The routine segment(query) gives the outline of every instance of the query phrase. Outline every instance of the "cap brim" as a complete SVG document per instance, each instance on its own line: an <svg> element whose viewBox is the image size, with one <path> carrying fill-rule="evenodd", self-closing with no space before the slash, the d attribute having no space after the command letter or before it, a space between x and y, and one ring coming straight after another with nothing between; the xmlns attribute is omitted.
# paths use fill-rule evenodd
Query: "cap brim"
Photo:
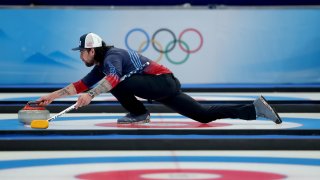
<svg viewBox="0 0 320 180"><path fill-rule="evenodd" d="M74 51L85 49L84 48L78 47L77 47L75 48L71 49Z"/></svg>

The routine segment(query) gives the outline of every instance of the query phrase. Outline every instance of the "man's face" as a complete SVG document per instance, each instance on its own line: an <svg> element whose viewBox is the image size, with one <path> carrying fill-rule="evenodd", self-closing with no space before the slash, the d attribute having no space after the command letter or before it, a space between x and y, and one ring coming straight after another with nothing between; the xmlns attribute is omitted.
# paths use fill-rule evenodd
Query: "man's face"
<svg viewBox="0 0 320 180"><path fill-rule="evenodd" d="M83 62L84 62L87 67L90 67L94 65L95 64L94 61L94 49L82 49L84 50L80 50L80 57Z"/></svg>

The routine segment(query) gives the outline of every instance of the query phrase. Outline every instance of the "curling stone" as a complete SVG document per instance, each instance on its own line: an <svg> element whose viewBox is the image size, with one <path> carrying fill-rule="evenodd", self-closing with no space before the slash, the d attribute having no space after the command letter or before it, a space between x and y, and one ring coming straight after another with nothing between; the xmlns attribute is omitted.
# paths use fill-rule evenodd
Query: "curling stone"
<svg viewBox="0 0 320 180"><path fill-rule="evenodd" d="M26 106L23 109L19 110L18 114L18 118L20 122L26 125L30 125L32 120L38 119L42 119L46 120L50 118L50 113L45 107L39 106L39 103L35 102L28 102Z"/></svg>

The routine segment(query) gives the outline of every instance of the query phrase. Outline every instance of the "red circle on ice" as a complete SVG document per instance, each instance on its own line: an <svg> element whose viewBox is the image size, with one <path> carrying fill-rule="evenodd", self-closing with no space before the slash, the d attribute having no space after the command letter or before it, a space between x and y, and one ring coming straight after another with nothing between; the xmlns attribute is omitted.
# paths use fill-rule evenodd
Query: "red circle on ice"
<svg viewBox="0 0 320 180"><path fill-rule="evenodd" d="M283 179L287 177L287 176L280 174L267 172L263 172L234 170L216 170L194 169L157 169L153 170L124 170L114 171L98 172L82 174L76 176L76 178L81 179L87 179L94 180L107 179L128 180L126 179L135 180L190 180L188 179L197 180L235 180L233 179L242 180L264 180Z"/></svg>
<svg viewBox="0 0 320 180"><path fill-rule="evenodd" d="M137 124L139 123L133 124L118 124L114 122L102 123L95 124L95 126L109 127L126 128L199 128L218 127L231 126L231 124L225 123L212 122L210 123L205 124L197 122L186 122L180 121L182 122L176 121L177 122L169 121L161 121L157 122L153 122L142 124Z"/></svg>

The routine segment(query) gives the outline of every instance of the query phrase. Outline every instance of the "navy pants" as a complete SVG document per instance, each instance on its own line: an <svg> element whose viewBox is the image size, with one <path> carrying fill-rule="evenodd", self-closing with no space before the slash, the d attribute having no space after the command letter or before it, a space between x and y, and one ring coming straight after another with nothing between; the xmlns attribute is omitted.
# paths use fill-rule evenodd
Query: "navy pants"
<svg viewBox="0 0 320 180"><path fill-rule="evenodd" d="M165 105L180 114L202 123L207 123L218 119L229 118L237 118L247 120L252 120L256 119L255 109L253 104L243 105L203 105L198 102L188 95L182 92L180 82L172 74L154 75L146 75L136 74L125 80L112 89L111 92L126 110L135 115L139 115L147 112L147 110L141 101L137 100L136 96L144 99L155 100Z"/></svg>

